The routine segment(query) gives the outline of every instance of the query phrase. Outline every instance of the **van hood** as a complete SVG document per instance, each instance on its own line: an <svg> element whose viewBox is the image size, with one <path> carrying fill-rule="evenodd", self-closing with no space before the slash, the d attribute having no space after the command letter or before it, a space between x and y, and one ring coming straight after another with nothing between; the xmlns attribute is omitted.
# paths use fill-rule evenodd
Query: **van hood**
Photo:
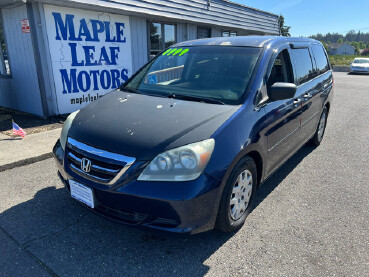
<svg viewBox="0 0 369 277"><path fill-rule="evenodd" d="M223 105L189 101L144 95L119 91L114 91L91 103L80 111L75 118L69 131L68 136L89 145L112 152L134 157L138 160L151 160L161 152L187 144L207 139L241 106Z"/></svg>

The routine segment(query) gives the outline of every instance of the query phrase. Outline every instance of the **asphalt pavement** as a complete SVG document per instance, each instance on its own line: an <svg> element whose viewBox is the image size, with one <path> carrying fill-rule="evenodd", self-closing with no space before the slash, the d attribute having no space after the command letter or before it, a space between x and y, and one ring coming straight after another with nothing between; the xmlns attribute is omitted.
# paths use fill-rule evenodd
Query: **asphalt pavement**
<svg viewBox="0 0 369 277"><path fill-rule="evenodd" d="M46 160L0 172L0 276L45 276L49 275L72 276L260 276L369 276L369 142L369 76L351 75L344 73L335 73L335 96L331 108L324 140L318 148L306 146L301 149L264 184L258 191L254 208L243 228L234 234L225 234L215 231L193 236L160 236L116 224L89 212L70 198L68 192L61 184L56 174L56 168L52 159Z"/></svg>

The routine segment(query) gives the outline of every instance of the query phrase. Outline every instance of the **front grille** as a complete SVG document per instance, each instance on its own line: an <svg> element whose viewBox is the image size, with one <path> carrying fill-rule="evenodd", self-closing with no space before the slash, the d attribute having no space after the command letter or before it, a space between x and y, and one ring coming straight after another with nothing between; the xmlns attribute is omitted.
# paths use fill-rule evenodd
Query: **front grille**
<svg viewBox="0 0 369 277"><path fill-rule="evenodd" d="M74 172L84 178L95 182L107 185L113 185L127 170L131 166L135 160L135 158L129 157L122 155L95 148L86 144L80 142L71 138L68 138L66 153L67 166ZM88 159L89 163L88 170L83 167L83 159Z"/></svg>

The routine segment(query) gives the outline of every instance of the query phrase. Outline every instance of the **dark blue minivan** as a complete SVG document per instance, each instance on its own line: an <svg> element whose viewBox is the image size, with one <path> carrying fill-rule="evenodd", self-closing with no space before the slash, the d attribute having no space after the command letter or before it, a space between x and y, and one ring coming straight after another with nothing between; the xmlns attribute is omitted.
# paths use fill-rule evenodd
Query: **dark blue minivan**
<svg viewBox="0 0 369 277"><path fill-rule="evenodd" d="M258 186L301 147L308 141L317 146L322 141L333 94L333 80L332 71L324 48L320 42L311 39L276 37L251 36L215 38L191 41L174 45L158 55L144 66L119 88L71 115L66 120L60 137L53 150L61 179L70 191L71 196L93 211L116 221L129 225L142 226L179 233L198 233L214 228L227 232L240 228L248 215Z"/></svg>

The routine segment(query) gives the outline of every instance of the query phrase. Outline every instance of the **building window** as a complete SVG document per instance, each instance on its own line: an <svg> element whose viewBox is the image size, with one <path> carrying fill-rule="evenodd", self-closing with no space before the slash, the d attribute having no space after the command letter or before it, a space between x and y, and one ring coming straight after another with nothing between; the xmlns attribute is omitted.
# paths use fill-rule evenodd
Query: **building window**
<svg viewBox="0 0 369 277"><path fill-rule="evenodd" d="M0 75L10 75L11 73L10 68L8 55L7 48L5 40L3 28L1 18L0 19L0 62Z"/></svg>
<svg viewBox="0 0 369 277"><path fill-rule="evenodd" d="M149 22L149 28L150 58L151 59L160 52L167 48L168 47L176 43L176 26L172 24L168 24Z"/></svg>
<svg viewBox="0 0 369 277"><path fill-rule="evenodd" d="M223 31L222 33L222 37L233 37L237 36L237 32L235 31Z"/></svg>
<svg viewBox="0 0 369 277"><path fill-rule="evenodd" d="M202 28L198 27L197 32L197 37L198 39L209 38L211 37L211 29L207 28Z"/></svg>

